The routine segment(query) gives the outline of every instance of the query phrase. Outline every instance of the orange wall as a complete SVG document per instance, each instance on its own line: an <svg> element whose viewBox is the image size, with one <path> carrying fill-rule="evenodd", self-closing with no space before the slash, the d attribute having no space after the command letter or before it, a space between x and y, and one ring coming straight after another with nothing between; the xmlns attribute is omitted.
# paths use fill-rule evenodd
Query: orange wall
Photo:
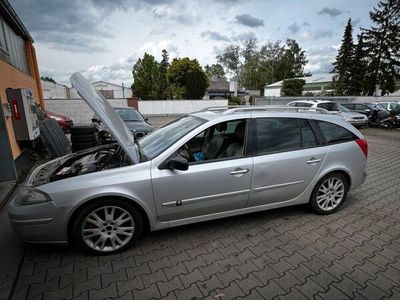
<svg viewBox="0 0 400 300"><path fill-rule="evenodd" d="M36 57L34 49L31 42L26 42L27 58L27 62L32 75L28 75L11 65L0 59L0 93L1 103L8 103L6 92L6 88L26 88L32 90L35 99L39 104L43 104L43 99L40 84L40 79L36 61ZM6 125L14 159L20 156L21 150L16 141L12 123L11 117L5 117Z"/></svg>

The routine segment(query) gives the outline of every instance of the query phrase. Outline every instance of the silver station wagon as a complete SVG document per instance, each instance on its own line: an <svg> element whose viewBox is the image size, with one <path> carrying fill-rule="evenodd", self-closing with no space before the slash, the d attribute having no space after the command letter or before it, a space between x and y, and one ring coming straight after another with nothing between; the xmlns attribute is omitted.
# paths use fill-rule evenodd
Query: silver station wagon
<svg viewBox="0 0 400 300"><path fill-rule="evenodd" d="M339 117L323 113L323 110L294 107L251 107L217 108L189 114L170 123L137 141L109 104L90 84L83 76L77 73L71 77L72 84L109 129L119 143L89 149L45 163L34 170L20 189L8 210L10 221L17 235L26 242L71 243L79 246L82 250L96 254L111 254L131 246L139 237L146 227L151 231L198 222L292 205L307 204L318 214L334 213L344 201L349 190L355 189L364 182L366 176L367 142L359 131Z"/></svg>

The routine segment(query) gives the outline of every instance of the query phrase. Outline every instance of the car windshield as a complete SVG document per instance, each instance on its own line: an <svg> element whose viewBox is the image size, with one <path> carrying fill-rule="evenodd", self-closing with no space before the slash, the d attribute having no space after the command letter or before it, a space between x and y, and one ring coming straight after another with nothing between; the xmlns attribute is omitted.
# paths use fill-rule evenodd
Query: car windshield
<svg viewBox="0 0 400 300"><path fill-rule="evenodd" d="M338 104L339 111L342 112L350 112L350 110L344 106L340 104Z"/></svg>
<svg viewBox="0 0 400 300"><path fill-rule="evenodd" d="M143 122L144 120L143 116L137 111L133 109L129 108L114 108L114 109L119 116L123 121L139 121Z"/></svg>
<svg viewBox="0 0 400 300"><path fill-rule="evenodd" d="M152 159L160 154L184 136L205 122L207 121L198 117L190 116L185 116L168 124L139 140L140 147L141 149L141 153L145 155L147 159Z"/></svg>

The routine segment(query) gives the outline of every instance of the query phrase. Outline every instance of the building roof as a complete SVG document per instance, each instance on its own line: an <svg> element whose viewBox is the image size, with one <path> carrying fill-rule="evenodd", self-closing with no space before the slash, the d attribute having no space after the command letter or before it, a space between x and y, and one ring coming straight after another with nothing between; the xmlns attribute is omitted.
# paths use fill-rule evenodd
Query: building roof
<svg viewBox="0 0 400 300"><path fill-rule="evenodd" d="M308 77L304 77L292 78L295 79L301 79L305 80L305 85L312 84L325 83L329 83L333 81L333 76L336 74L316 74ZM278 88L282 86L283 84L283 80L282 80L266 86L265 88Z"/></svg>
<svg viewBox="0 0 400 300"><path fill-rule="evenodd" d="M210 84L208 88L206 90L208 93L213 92L229 92L229 82L223 78L215 77L217 76L212 76L212 78L210 80Z"/></svg>
<svg viewBox="0 0 400 300"><path fill-rule="evenodd" d="M12 7L8 0L0 0L0 14L11 28L18 34L22 36L26 40L33 42L33 39L22 22L19 18L15 11Z"/></svg>
<svg viewBox="0 0 400 300"><path fill-rule="evenodd" d="M129 85L128 87L124 85L124 86L112 83L107 82L100 80L101 81L97 81L90 83L93 84L104 83L104 84L116 86L121 88L125 88L130 89Z"/></svg>

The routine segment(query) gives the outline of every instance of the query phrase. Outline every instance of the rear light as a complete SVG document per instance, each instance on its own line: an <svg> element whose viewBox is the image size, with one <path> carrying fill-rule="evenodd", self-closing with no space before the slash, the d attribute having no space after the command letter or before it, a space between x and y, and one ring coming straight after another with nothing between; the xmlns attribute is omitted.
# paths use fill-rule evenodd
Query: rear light
<svg viewBox="0 0 400 300"><path fill-rule="evenodd" d="M355 141L361 149L367 159L368 156L368 144L365 138L363 139L359 138Z"/></svg>

